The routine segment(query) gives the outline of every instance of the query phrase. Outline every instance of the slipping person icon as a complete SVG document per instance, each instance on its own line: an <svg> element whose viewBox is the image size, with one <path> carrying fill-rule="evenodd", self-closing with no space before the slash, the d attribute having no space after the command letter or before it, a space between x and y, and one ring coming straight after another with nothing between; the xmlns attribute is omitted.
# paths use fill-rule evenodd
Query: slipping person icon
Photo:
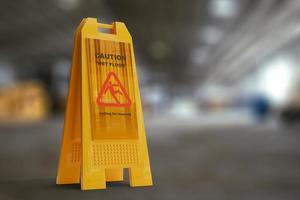
<svg viewBox="0 0 300 200"><path fill-rule="evenodd" d="M123 107L128 107L131 105L131 101L128 94L125 89L123 85L117 76L114 72L110 72L107 77L103 85L100 90L99 94L97 98L97 104L100 106ZM104 96L108 93L110 93L113 101L104 98ZM122 96L123 101L120 100L120 96Z"/></svg>
<svg viewBox="0 0 300 200"><path fill-rule="evenodd" d="M111 83L113 82L109 81L106 88L104 92L104 95L107 91L108 90L109 90L112 96L116 102L120 104L120 102L117 96L116 96L117 94L122 95L123 95L121 91L120 93L120 90L117 89L116 91L114 87L117 87L121 85L117 84L113 84Z"/></svg>

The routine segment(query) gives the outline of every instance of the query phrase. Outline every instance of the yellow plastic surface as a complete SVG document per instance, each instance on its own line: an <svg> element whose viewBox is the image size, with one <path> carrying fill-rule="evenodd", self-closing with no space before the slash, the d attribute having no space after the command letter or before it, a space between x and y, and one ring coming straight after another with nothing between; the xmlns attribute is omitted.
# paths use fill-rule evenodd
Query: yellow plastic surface
<svg viewBox="0 0 300 200"><path fill-rule="evenodd" d="M71 75L62 145L57 178L57 184L81 183L82 190L93 189L105 189L107 181L123 181L123 169L128 167L130 186L152 186L152 180L142 110L134 54L131 36L123 23L116 22L111 25L97 23L97 19L85 18L77 29L75 35ZM106 28L109 33L100 31Z"/></svg>

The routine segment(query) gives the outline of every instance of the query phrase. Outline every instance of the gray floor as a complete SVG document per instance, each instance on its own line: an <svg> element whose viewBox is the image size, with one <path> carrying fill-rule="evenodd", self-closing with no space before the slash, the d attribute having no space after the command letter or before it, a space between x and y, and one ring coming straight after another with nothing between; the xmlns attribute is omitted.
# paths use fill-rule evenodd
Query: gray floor
<svg viewBox="0 0 300 200"><path fill-rule="evenodd" d="M282 128L268 127L260 125L225 126L196 128L169 126L164 128L147 126L148 140L155 187L130 188L127 183L120 183L108 184L108 190L86 191L81 191L79 185L55 186L55 180L62 122L62 117L41 123L15 126L10 125L0 126L0 156L1 160L0 171L0 200L15 199L96 199L177 199L226 199L230 200L241 199L245 200L250 199L277 200L300 199L300 131L290 131Z"/></svg>

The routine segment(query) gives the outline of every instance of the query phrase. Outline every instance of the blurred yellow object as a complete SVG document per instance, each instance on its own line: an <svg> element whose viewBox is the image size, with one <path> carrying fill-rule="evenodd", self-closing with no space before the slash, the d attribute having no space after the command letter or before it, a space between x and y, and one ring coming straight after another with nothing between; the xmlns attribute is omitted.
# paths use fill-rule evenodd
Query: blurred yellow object
<svg viewBox="0 0 300 200"><path fill-rule="evenodd" d="M47 116L49 108L47 93L43 86L37 82L32 81L28 82L24 82L16 83L12 85L4 87L0 89L0 122L21 122L41 120Z"/></svg>
<svg viewBox="0 0 300 200"><path fill-rule="evenodd" d="M123 23L116 22L111 25L97 23L97 19L85 18L77 29L75 35L71 75L64 129L57 179L57 184L81 183L81 188L85 190L90 189L105 189L107 181L123 181L123 168L129 168L130 187L152 185L152 180L140 97L131 36ZM103 33L101 29L105 29L109 32Z"/></svg>

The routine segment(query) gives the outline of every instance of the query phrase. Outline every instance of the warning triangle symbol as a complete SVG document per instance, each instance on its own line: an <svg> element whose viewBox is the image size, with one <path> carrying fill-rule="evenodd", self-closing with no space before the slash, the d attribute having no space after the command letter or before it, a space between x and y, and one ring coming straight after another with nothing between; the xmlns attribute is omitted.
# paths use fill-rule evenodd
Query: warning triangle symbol
<svg viewBox="0 0 300 200"><path fill-rule="evenodd" d="M118 107L128 107L131 105L131 101L128 94L123 85L117 76L114 72L110 72L108 75L101 88L97 98L97 103L99 106Z"/></svg>

